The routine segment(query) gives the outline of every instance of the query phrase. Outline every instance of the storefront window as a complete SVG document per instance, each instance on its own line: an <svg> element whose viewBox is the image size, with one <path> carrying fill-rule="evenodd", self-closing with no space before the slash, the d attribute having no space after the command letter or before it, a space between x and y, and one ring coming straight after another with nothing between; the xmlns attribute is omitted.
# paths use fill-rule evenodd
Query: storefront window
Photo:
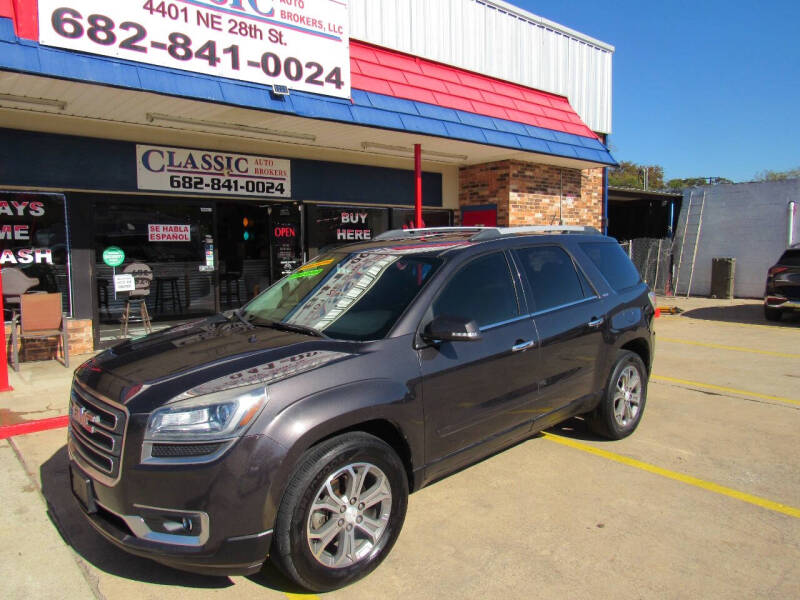
<svg viewBox="0 0 800 600"><path fill-rule="evenodd" d="M327 249L345 244L371 240L379 234L389 229L389 209L322 205L308 204L307 209L307 231L309 255L312 258Z"/></svg>
<svg viewBox="0 0 800 600"><path fill-rule="evenodd" d="M174 203L165 199L161 202L141 202L97 201L94 206L97 289L100 318L102 322L118 324L128 295L115 289L114 276L125 272L126 266L143 264L152 271L152 278L145 301L152 320L170 320L214 313L216 307L215 282L216 271L213 232L213 202L206 205ZM119 266L110 266L103 261L104 251L118 247L124 254L124 261Z"/></svg>
<svg viewBox="0 0 800 600"><path fill-rule="evenodd" d="M67 220L64 195L20 192L0 192L0 261L5 279L11 284L12 276L7 274L7 270L14 269L22 273L27 277L17 279L24 282L28 292L62 293L63 311L71 316L71 304L69 262L69 245L67 233Z"/></svg>
<svg viewBox="0 0 800 600"><path fill-rule="evenodd" d="M286 203L266 205L252 202L218 203L219 258L220 299L222 310L240 306L275 281L301 264L302 260L302 246L299 208L295 204Z"/></svg>

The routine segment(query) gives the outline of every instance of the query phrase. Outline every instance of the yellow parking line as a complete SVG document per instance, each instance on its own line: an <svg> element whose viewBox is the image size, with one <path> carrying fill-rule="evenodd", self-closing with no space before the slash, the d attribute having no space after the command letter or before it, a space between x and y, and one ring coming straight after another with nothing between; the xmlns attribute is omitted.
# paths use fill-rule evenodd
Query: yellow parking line
<svg viewBox="0 0 800 600"><path fill-rule="evenodd" d="M733 346L703 342L664 337L658 336L657 342L676 343L718 349L735 351L751 353L788 358L793 358L800 359L800 354L785 353L772 351L754 349L745 347Z"/></svg>
<svg viewBox="0 0 800 600"><path fill-rule="evenodd" d="M750 323L740 323L708 319L696 319L697 321L704 322L711 325L716 325L736 327L746 327L768 329L772 331L785 331L795 334L800 330L788 323L781 324L777 323L773 325ZM673 315L666 313L662 313L662 317L666 319L684 320L693 318L682 314L677 314Z"/></svg>
<svg viewBox="0 0 800 600"><path fill-rule="evenodd" d="M764 394L706 383L680 379L653 374L650 378L651 380L678 384L681 385L730 393L743 396L774 401L800 406L800 400L783 397Z"/></svg>
<svg viewBox="0 0 800 600"><path fill-rule="evenodd" d="M687 475L661 468L651 464L607 451L567 438L547 433L543 433L545 438L556 443L576 449L610 460L706 490L797 518L800 518L800 508L786 505Z"/></svg>
<svg viewBox="0 0 800 600"><path fill-rule="evenodd" d="M319 597L313 594L299 594L284 592L285 596L290 600L320 600Z"/></svg>

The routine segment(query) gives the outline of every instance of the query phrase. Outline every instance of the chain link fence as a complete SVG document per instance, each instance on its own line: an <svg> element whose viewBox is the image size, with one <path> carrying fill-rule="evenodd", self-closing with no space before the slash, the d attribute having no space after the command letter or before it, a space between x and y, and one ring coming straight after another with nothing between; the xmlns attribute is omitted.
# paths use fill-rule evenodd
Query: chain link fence
<svg viewBox="0 0 800 600"><path fill-rule="evenodd" d="M673 293L672 275L673 267L673 243L671 239L645 238L638 238L622 242L621 246L628 255L640 273L643 279L650 287L654 291L659 294L666 295Z"/></svg>

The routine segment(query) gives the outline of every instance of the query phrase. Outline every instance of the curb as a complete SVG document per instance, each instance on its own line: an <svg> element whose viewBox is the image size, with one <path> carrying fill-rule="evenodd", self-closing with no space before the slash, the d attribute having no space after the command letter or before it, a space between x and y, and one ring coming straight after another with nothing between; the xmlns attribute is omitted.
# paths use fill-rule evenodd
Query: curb
<svg viewBox="0 0 800 600"><path fill-rule="evenodd" d="M16 436L54 429L62 428L68 426L68 415L67 415L25 422L17 424L0 427L0 440Z"/></svg>

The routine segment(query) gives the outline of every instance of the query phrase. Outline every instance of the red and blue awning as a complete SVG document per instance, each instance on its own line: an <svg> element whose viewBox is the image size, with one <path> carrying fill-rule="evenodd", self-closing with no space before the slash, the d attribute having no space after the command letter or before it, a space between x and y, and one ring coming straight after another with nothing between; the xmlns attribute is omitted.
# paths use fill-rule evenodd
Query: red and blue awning
<svg viewBox="0 0 800 600"><path fill-rule="evenodd" d="M351 59L352 97L348 100L293 90L291 95L279 98L264 92L266 86L39 45L34 0L0 0L0 69L31 74L165 94L297 116L462 141L603 165L617 164L606 147L578 116L566 98L352 40L350 44Z"/></svg>

